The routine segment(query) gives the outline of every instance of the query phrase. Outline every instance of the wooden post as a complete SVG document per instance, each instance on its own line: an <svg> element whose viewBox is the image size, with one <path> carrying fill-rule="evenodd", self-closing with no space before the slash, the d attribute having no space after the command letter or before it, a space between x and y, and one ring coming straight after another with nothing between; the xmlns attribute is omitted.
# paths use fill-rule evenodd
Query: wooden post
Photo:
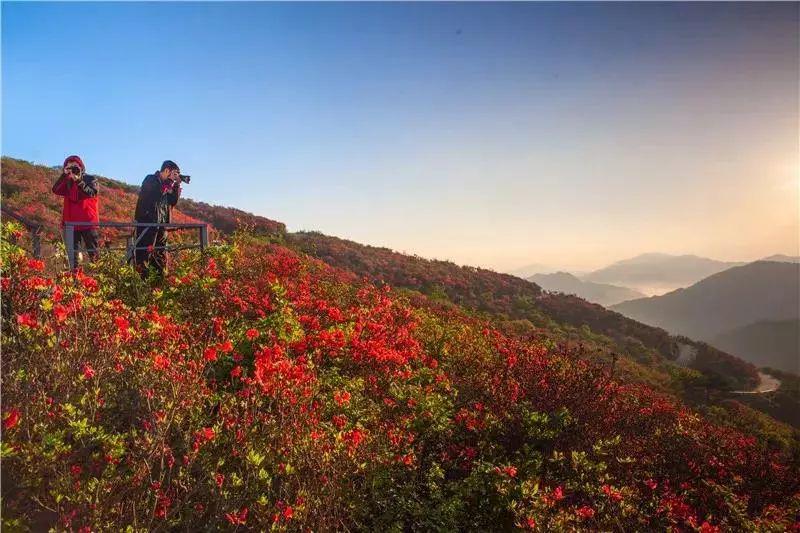
<svg viewBox="0 0 800 533"><path fill-rule="evenodd" d="M200 245L201 251L205 251L208 246L208 226L205 224L200 227Z"/></svg>
<svg viewBox="0 0 800 533"><path fill-rule="evenodd" d="M75 240L74 227L68 223L65 226L65 244L68 258L68 262L71 270L77 268L77 259L75 255Z"/></svg>
<svg viewBox="0 0 800 533"><path fill-rule="evenodd" d="M39 259L41 258L41 238L40 231L36 231L32 232L32 242L33 254L34 258Z"/></svg>

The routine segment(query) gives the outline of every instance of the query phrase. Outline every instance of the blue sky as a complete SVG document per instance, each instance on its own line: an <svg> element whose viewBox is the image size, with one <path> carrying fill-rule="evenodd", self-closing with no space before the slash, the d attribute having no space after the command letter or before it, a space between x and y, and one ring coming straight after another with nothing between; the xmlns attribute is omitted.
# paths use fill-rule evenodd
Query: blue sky
<svg viewBox="0 0 800 533"><path fill-rule="evenodd" d="M572 268L591 268L641 252L694 253L726 259L752 259L774 253L798 253L798 4L690 4L248 3L2 3L2 153L53 165L69 153L80 153L90 171L137 184L166 158L175 159L194 179L184 190L190 198L242 208L286 223L290 229L311 229L417 254L504 269L536 262Z"/></svg>

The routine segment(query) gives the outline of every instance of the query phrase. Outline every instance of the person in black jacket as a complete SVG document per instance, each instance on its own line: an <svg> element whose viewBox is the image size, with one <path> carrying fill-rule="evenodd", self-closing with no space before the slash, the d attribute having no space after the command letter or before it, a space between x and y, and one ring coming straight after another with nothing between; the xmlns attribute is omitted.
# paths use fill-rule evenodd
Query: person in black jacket
<svg viewBox="0 0 800 533"><path fill-rule="evenodd" d="M160 170L150 175L146 176L140 190L135 213L135 221L141 223L155 223L164 224L170 222L171 214L171 208L177 204L181 192L180 183L180 170L177 164L168 160L163 162ZM138 270L145 276L148 269L154 269L159 275L163 273L166 263L166 252L167 240L164 228L146 227L136 227L136 239L135 262Z"/></svg>

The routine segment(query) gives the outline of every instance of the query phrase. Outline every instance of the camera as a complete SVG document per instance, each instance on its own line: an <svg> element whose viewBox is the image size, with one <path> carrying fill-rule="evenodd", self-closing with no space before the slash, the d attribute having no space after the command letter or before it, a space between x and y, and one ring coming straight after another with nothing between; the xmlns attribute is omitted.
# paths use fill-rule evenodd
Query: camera
<svg viewBox="0 0 800 533"><path fill-rule="evenodd" d="M181 174L179 175L181 183L182 182L188 184L190 183L191 176L189 175L185 175Z"/></svg>

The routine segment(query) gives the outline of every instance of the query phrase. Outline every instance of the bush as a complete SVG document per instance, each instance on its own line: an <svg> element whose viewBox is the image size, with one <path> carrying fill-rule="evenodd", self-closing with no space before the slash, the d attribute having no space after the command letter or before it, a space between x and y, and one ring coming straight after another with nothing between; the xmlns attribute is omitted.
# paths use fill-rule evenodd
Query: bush
<svg viewBox="0 0 800 533"><path fill-rule="evenodd" d="M711 529L786 529L798 518L798 464L745 433L715 424L647 387L622 385L575 349L509 337L454 309L412 305L409 300L277 245L244 238L207 254L188 253L158 287L147 287L130 269L107 262L93 266L93 272L45 276L42 264L4 240L2 244L3 523L7 528L99 530L336 529L380 530L597 529L612 530Z"/></svg>

